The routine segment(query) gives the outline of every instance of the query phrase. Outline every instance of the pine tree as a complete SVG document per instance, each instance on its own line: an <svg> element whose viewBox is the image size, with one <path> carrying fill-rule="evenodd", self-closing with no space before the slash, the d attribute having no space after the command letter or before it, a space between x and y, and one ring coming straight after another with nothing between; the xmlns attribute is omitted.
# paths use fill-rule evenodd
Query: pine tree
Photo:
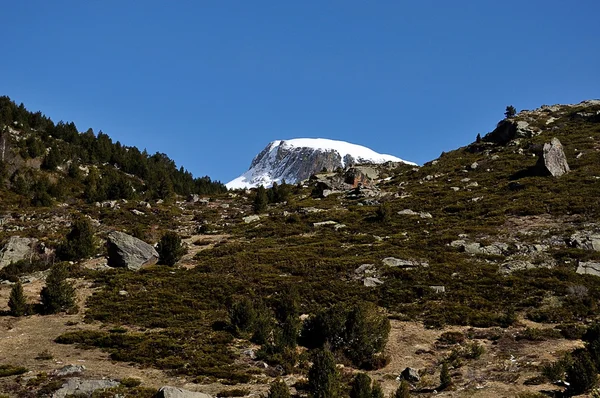
<svg viewBox="0 0 600 398"><path fill-rule="evenodd" d="M267 398L290 398L290 392L288 387L286 383L280 379L275 380L270 386L269 392L268 393Z"/></svg>
<svg viewBox="0 0 600 398"><path fill-rule="evenodd" d="M374 382L372 387L371 394L371 398L384 398L385 396L382 388L380 383L378 382Z"/></svg>
<svg viewBox="0 0 600 398"><path fill-rule="evenodd" d="M448 364L447 362L443 362L441 371L440 376L440 389L444 389L450 386L452 383L451 377L449 371Z"/></svg>
<svg viewBox="0 0 600 398"><path fill-rule="evenodd" d="M51 314L71 310L75 308L75 289L72 284L67 281L68 273L66 265L62 263L56 264L58 265L53 266L46 280L46 285L40 293L43 311L46 314Z"/></svg>
<svg viewBox="0 0 600 398"><path fill-rule="evenodd" d="M351 385L350 398L372 398L371 378L365 373L358 373L354 378Z"/></svg>
<svg viewBox="0 0 600 398"><path fill-rule="evenodd" d="M18 317L25 315L29 312L29 306L26 301L23 291L22 283L19 281L14 284L11 290L8 304L10 309L10 315Z"/></svg>
<svg viewBox="0 0 600 398"><path fill-rule="evenodd" d="M395 392L393 398L410 398L410 388L408 383L406 380L402 380L399 386Z"/></svg>
<svg viewBox="0 0 600 398"><path fill-rule="evenodd" d="M511 105L510 105L506 107L505 113L505 117L508 118L514 117L516 115L517 111L515 107Z"/></svg>
<svg viewBox="0 0 600 398"><path fill-rule="evenodd" d="M94 239L94 234L92 226L89 220L85 218L80 218L74 222L71 230L67 235L65 241L57 248L57 254L60 259L70 261L76 261L93 255L96 249Z"/></svg>
<svg viewBox="0 0 600 398"><path fill-rule="evenodd" d="M159 254L159 263L164 265L171 266L175 265L181 258L186 252L186 250L181 243L181 239L177 233L171 231L167 231L162 237L158 244L157 250Z"/></svg>
<svg viewBox="0 0 600 398"><path fill-rule="evenodd" d="M257 189L256 195L254 200L253 207L255 213L259 213L265 211L267 207L268 201L268 196L265 188L261 184Z"/></svg>
<svg viewBox="0 0 600 398"><path fill-rule="evenodd" d="M313 356L313 364L309 370L308 375L308 385L311 398L337 398L341 396L340 376L336 366L336 363L332 353L327 348L317 350Z"/></svg>
<svg viewBox="0 0 600 398"><path fill-rule="evenodd" d="M569 384L568 391L575 396L586 392L595 387L598 382L597 370L592 359L587 351L583 349L578 349L573 354L573 362L568 368L566 374L566 380Z"/></svg>
<svg viewBox="0 0 600 398"><path fill-rule="evenodd" d="M482 138L481 137L480 133L478 133L476 137L476 143L480 143Z"/></svg>

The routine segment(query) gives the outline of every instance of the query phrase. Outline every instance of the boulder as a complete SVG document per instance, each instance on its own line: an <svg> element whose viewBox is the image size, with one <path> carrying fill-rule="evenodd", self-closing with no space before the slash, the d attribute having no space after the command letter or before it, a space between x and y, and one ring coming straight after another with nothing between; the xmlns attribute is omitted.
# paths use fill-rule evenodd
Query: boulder
<svg viewBox="0 0 600 398"><path fill-rule="evenodd" d="M139 239L124 233L117 231L113 231L108 236L107 242L108 260L108 265L112 267L125 267L132 270L136 270L145 265L150 265L154 264L158 261L159 255L153 246Z"/></svg>
<svg viewBox="0 0 600 398"><path fill-rule="evenodd" d="M383 264L389 267L395 267L412 268L421 266L422 267L426 267L429 265L427 262L423 262L415 260L408 260L400 259L392 257L387 257L382 260Z"/></svg>
<svg viewBox="0 0 600 398"><path fill-rule="evenodd" d="M380 279L373 277L367 277L363 279L363 282L364 286L369 287L375 287L384 283Z"/></svg>
<svg viewBox="0 0 600 398"><path fill-rule="evenodd" d="M256 215L252 215L244 217L241 219L247 224L258 221L260 220L260 216Z"/></svg>
<svg viewBox="0 0 600 398"><path fill-rule="evenodd" d="M527 122L523 121L517 121L509 119L506 119L498 123L497 127L495 130L483 137L483 141L504 145L516 138L530 138L538 134L531 128Z"/></svg>
<svg viewBox="0 0 600 398"><path fill-rule="evenodd" d="M35 247L37 243L37 239L23 238L16 236L12 236L0 251L0 269L14 262L26 259L31 259L35 253Z"/></svg>
<svg viewBox="0 0 600 398"><path fill-rule="evenodd" d="M117 387L120 383L113 380L87 380L79 378L72 378L67 380L65 384L51 396L54 398L64 398L68 396L87 397L91 397L95 391L108 389L113 387Z"/></svg>
<svg viewBox="0 0 600 398"><path fill-rule="evenodd" d="M405 380L412 383L416 383L420 381L420 377L417 369L416 369L408 367L403 370L398 378L398 379L403 380Z"/></svg>
<svg viewBox="0 0 600 398"><path fill-rule="evenodd" d="M428 287L435 293L438 294L442 294L446 292L445 287L446 286L437 285L433 285Z"/></svg>
<svg viewBox="0 0 600 398"><path fill-rule="evenodd" d="M59 377L70 376L76 374L80 374L84 372L86 368L82 365L66 365L61 368L56 370L52 372L52 374Z"/></svg>
<svg viewBox="0 0 600 398"><path fill-rule="evenodd" d="M542 153L541 153L536 167L537 167L541 175L550 175L554 177L559 177L569 172L570 170L562 145L557 138L552 138L551 142L544 144Z"/></svg>
<svg viewBox="0 0 600 398"><path fill-rule="evenodd" d="M195 392L175 387L165 386L160 388L158 392L155 396L155 398L213 398L209 395L204 393L199 392Z"/></svg>
<svg viewBox="0 0 600 398"><path fill-rule="evenodd" d="M597 234L588 232L577 232L571 236L569 242L571 246L587 250L591 250L600 251L600 233Z"/></svg>
<svg viewBox="0 0 600 398"><path fill-rule="evenodd" d="M579 274L592 275L596 276L600 276L600 262L580 262L576 271Z"/></svg>
<svg viewBox="0 0 600 398"><path fill-rule="evenodd" d="M357 166L348 169L344 175L344 182L351 185L355 188L360 185L369 186L372 182L372 180L378 178L378 173L374 168L365 166Z"/></svg>

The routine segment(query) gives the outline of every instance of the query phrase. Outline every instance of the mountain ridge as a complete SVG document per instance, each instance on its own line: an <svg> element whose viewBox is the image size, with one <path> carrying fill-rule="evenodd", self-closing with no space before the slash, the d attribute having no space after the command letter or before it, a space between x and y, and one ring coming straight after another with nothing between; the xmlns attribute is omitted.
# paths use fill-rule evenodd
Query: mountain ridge
<svg viewBox="0 0 600 398"><path fill-rule="evenodd" d="M367 147L343 141L320 138L297 138L285 140L276 140L269 143L252 161L249 169L240 176L226 184L227 188L232 189L255 187L262 185L271 186L274 182L279 183L285 181L289 183L297 183L324 169L332 171L338 168L345 168L356 164L365 163L379 164L387 162L403 163L413 165L417 164L391 155L377 153Z"/></svg>

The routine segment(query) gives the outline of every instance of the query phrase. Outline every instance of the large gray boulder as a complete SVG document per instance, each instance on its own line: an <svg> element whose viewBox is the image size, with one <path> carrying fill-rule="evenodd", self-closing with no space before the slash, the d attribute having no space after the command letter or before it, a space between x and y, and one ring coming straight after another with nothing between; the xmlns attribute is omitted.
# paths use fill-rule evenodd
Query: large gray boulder
<svg viewBox="0 0 600 398"><path fill-rule="evenodd" d="M64 398L68 396L87 397L91 397L94 392L98 390L103 390L118 386L119 382L111 380L89 380L78 378L72 378L67 380L65 384L51 396L54 398Z"/></svg>
<svg viewBox="0 0 600 398"><path fill-rule="evenodd" d="M175 387L167 386L163 386L158 392L155 396L155 398L213 398L209 395L204 393L198 392L194 392L187 390Z"/></svg>
<svg viewBox="0 0 600 398"><path fill-rule="evenodd" d="M551 143L544 143L543 150L538 160L537 166L542 174L550 175L555 177L559 177L569 172L570 171L565 154L563 150L563 146L557 138L552 138Z"/></svg>
<svg viewBox="0 0 600 398"><path fill-rule="evenodd" d="M159 256L153 246L139 239L127 234L117 231L113 231L108 236L107 242L108 260L108 265L112 267L125 267L132 270L137 270L143 266L155 264L158 260Z"/></svg>
<svg viewBox="0 0 600 398"><path fill-rule="evenodd" d="M596 276L600 276L600 262L580 262L576 271L579 274L592 275Z"/></svg>
<svg viewBox="0 0 600 398"><path fill-rule="evenodd" d="M35 247L37 243L37 239L23 238L16 236L12 236L0 251L0 269L14 262L32 258L35 253Z"/></svg>
<svg viewBox="0 0 600 398"><path fill-rule="evenodd" d="M600 251L600 233L582 232L577 232L570 237L570 242L571 246L583 249L588 250Z"/></svg>

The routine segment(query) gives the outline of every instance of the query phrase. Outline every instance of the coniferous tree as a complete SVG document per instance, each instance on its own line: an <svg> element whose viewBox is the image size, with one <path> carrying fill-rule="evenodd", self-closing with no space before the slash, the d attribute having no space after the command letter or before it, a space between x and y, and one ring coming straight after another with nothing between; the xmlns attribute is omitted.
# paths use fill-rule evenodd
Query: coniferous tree
<svg viewBox="0 0 600 398"><path fill-rule="evenodd" d="M71 310L75 308L75 289L71 283L67 281L68 273L66 265L62 263L59 263L52 267L50 272L46 280L46 285L42 290L40 294L43 311L46 314L51 314Z"/></svg>
<svg viewBox="0 0 600 398"><path fill-rule="evenodd" d="M23 291L22 283L18 280L13 286L11 290L8 304L10 309L10 314L17 317L25 315L29 312L29 306L26 301Z"/></svg>
<svg viewBox="0 0 600 398"><path fill-rule="evenodd" d="M574 395L582 394L594 388L598 383L598 379L597 370L592 359L587 351L583 349L578 349L573 354L573 360L566 373L566 381L569 382L568 392Z"/></svg>
<svg viewBox="0 0 600 398"><path fill-rule="evenodd" d="M410 388L408 383L406 380L402 380L399 386L396 390L393 396L393 398L410 398Z"/></svg>
<svg viewBox="0 0 600 398"><path fill-rule="evenodd" d="M93 228L90 221L86 218L81 217L74 222L71 230L67 235L65 240L57 249L57 254L60 259L70 261L75 261L92 256L95 252L96 248L95 245Z"/></svg>
<svg viewBox="0 0 600 398"><path fill-rule="evenodd" d="M255 213L259 213L265 211L267 207L268 203L268 196L265 188L261 184L257 189L256 195L253 204L253 209Z"/></svg>
<svg viewBox="0 0 600 398"><path fill-rule="evenodd" d="M324 349L318 349L313 355L313 364L309 370L308 375L308 389L312 398L337 398L341 396L340 376L336 366L336 363L332 353L326 348Z"/></svg>
<svg viewBox="0 0 600 398"><path fill-rule="evenodd" d="M253 303L248 297L243 297L234 303L229 310L229 320L231 325L235 330L236 333L250 331L255 324L257 316Z"/></svg>
<svg viewBox="0 0 600 398"><path fill-rule="evenodd" d="M505 113L505 117L508 118L514 117L516 115L517 111L515 107L511 105L510 105L506 107Z"/></svg>
<svg viewBox="0 0 600 398"><path fill-rule="evenodd" d="M357 305L349 312L345 324L346 334L345 339L346 345L345 350L345 354L352 362L358 366L368 366L372 364L376 354L382 351L387 342L391 326L389 320L384 316L380 314L375 305L366 302Z"/></svg>
<svg viewBox="0 0 600 398"><path fill-rule="evenodd" d="M354 378L351 385L350 398L372 398L371 378L365 373L358 373Z"/></svg>
<svg viewBox="0 0 600 398"><path fill-rule="evenodd" d="M449 371L448 363L445 360L442 365L440 376L440 388L443 389L449 387L452 383L451 377Z"/></svg>
<svg viewBox="0 0 600 398"><path fill-rule="evenodd" d="M181 239L178 234L172 231L167 231L162 237L158 244L157 250L159 254L159 263L169 266L173 266L176 262L180 260L182 256L186 253L186 248L181 244Z"/></svg>
<svg viewBox="0 0 600 398"><path fill-rule="evenodd" d="M372 387L371 398L383 398L386 396L385 395L382 388L380 383L378 382L374 382Z"/></svg>
<svg viewBox="0 0 600 398"><path fill-rule="evenodd" d="M271 383L267 398L290 398L290 392L288 386L282 379L278 379L272 383Z"/></svg>

